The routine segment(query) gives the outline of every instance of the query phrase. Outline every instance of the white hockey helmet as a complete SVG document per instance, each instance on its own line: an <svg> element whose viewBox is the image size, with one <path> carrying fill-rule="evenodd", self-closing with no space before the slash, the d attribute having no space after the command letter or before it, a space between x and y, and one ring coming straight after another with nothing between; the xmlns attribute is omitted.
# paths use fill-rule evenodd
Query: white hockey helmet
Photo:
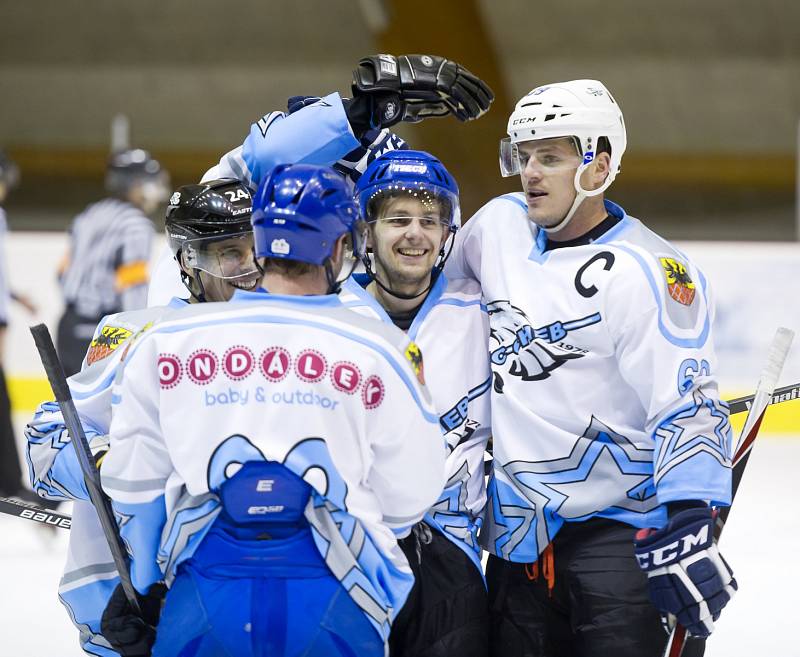
<svg viewBox="0 0 800 657"><path fill-rule="evenodd" d="M509 136L500 141L500 167L502 175L507 177L520 173L522 168L517 144L528 141L564 137L574 137L582 159L574 178L577 195L573 207L561 223L547 230L552 233L564 227L584 197L599 195L610 186L620 169L621 161L627 142L624 121L620 108L606 87L598 80L576 80L537 87L520 99L509 119L507 131ZM595 158L600 137L606 137L611 150L609 173L603 184L596 190L583 190L580 184L580 176Z"/></svg>

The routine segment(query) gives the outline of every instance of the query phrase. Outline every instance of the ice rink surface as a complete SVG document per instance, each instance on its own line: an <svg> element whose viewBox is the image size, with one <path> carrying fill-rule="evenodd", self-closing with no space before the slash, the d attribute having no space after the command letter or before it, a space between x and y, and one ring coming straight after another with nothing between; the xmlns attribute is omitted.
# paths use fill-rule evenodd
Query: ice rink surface
<svg viewBox="0 0 800 657"><path fill-rule="evenodd" d="M778 437L764 435L757 440L721 543L721 551L732 566L740 586L740 592L723 614L705 652L708 657L800 657L800 644L796 637L799 620L795 606L800 580L794 559L800 552L800 516L796 493L800 472L800 437ZM84 654L78 647L77 635L57 597L56 590L65 556L67 532L41 527L30 521L0 515L0 657L77 657Z"/></svg>

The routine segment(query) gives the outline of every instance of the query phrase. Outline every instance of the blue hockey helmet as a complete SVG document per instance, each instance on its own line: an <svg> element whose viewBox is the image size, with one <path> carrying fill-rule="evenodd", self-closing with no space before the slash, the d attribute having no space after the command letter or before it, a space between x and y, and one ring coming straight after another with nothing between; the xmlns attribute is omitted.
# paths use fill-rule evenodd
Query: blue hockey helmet
<svg viewBox="0 0 800 657"><path fill-rule="evenodd" d="M351 193L344 178L331 168L304 164L278 165L260 186L254 198L252 219L256 257L292 260L322 266L329 262L338 239L343 235L350 235L349 247L355 260L362 256L365 243L364 228Z"/></svg>
<svg viewBox="0 0 800 657"><path fill-rule="evenodd" d="M367 222L372 222L378 219L381 208L388 199L404 195L414 196L427 206L438 204L440 219L454 233L460 225L459 189L453 177L436 157L424 151L406 150L394 150L383 155L372 162L357 182L356 193L362 215Z"/></svg>

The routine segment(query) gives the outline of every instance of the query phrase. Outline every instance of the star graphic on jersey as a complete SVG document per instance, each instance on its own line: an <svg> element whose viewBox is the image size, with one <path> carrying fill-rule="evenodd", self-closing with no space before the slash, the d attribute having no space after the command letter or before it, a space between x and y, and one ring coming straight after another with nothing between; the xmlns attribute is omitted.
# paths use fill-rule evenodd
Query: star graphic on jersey
<svg viewBox="0 0 800 657"><path fill-rule="evenodd" d="M563 458L537 462L513 461L502 466L507 476L517 483L518 488L533 505L537 518L536 527L538 544L543 547L549 540L548 529L553 523L555 514L567 520L581 520L607 508L609 502L598 495L596 491L625 488L626 498L614 502L613 507L635 513L646 513L658 505L652 480L652 450L639 448L624 436L617 433L594 417L585 432L576 442L570 454Z"/></svg>
<svg viewBox="0 0 800 657"><path fill-rule="evenodd" d="M694 391L691 403L664 421L655 432L660 441L655 467L656 471L656 481L660 480L668 471L699 453L707 453L724 466L731 465L729 415L727 410L718 400L708 397L699 389Z"/></svg>

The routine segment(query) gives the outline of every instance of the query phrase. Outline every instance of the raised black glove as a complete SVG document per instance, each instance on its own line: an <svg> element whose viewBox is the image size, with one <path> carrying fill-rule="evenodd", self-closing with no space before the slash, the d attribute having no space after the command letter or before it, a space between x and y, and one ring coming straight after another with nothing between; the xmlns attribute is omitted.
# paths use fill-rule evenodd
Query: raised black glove
<svg viewBox="0 0 800 657"><path fill-rule="evenodd" d="M348 110L348 119L353 114L357 123L368 117L371 127L388 127L400 121L417 122L426 118L451 114L461 121L476 119L487 111L495 96L488 85L455 61L432 55L403 55L399 57L381 54L363 58L354 72L352 90L354 97Z"/></svg>
<svg viewBox="0 0 800 657"><path fill-rule="evenodd" d="M152 646L155 640L157 626L160 615L162 602L167 590L163 583L153 584L146 595L137 595L142 613L141 617L134 613L128 601L121 584L117 585L108 602L101 618L101 634L122 657L150 657Z"/></svg>

